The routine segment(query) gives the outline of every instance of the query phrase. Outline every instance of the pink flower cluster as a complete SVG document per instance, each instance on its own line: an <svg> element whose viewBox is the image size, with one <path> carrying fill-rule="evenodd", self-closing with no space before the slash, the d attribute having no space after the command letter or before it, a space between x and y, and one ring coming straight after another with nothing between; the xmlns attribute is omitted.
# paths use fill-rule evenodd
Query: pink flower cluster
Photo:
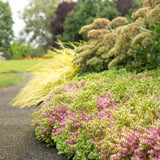
<svg viewBox="0 0 160 160"><path fill-rule="evenodd" d="M63 106L59 106L58 108L51 109L39 116L40 121L42 119L48 118L49 120L50 125L45 127L51 128L49 127L52 127L51 133L48 133L48 135L50 135L54 134L59 137L63 132L67 132L68 129L68 134L72 139L76 139L79 137L79 133L76 131L80 128L83 128L83 123L86 123L91 120L96 119L101 119L105 117L111 118L110 117L110 112L107 112L103 110L106 109L110 107L112 107L117 104L112 100L112 99L110 94L107 94L104 98L99 96L96 98L98 99L97 104L98 104L96 109L95 110L94 114L90 115L83 110L79 110L75 111L71 110L68 109ZM77 143L70 139L67 139L66 142L70 144L74 144ZM39 127L41 130L42 135L44 132L44 127ZM55 126L54 126L57 122L59 124ZM79 87L81 86L80 84Z"/></svg>
<svg viewBox="0 0 160 160"><path fill-rule="evenodd" d="M50 102L52 101L52 96L53 98L54 94L53 92L50 92L49 96L44 100L43 105L44 106Z"/></svg>
<svg viewBox="0 0 160 160"><path fill-rule="evenodd" d="M145 159L160 160L160 122L155 121L155 124L150 126L149 128L142 127L134 131L128 128L127 131L120 130L118 134L118 142L113 140L112 144L118 150L111 151L105 148L103 144L106 134L106 126L111 130L116 121L115 117L113 117L111 113L114 109L115 112L117 103L113 100L111 94L109 93L104 97L97 96L97 106L94 110L94 113L89 113L84 110L72 110L65 107L61 106L47 110L46 112L40 115L39 119L40 121L36 121L36 126L41 130L41 134L51 138L53 134L59 138L61 138L62 132L68 135L64 142L69 144L69 146L73 146L80 142L81 130L86 131L86 136L90 137L89 142L95 145L95 147L103 154L102 160L106 160L113 159L108 157L110 156L114 159L131 159L132 156L136 160L147 160ZM48 119L49 123L42 127L40 123L41 120L43 121L43 119ZM73 85L71 86L75 89L84 85L77 86ZM108 119L107 120L105 125L104 119ZM63 91L68 91L69 89L67 88ZM74 148L68 148L68 150L72 150ZM95 122L92 124L89 122Z"/></svg>
<svg viewBox="0 0 160 160"><path fill-rule="evenodd" d="M110 107L110 108L116 105L117 103L112 100L112 98L111 94L106 94L105 98L99 96L97 97L98 99L98 103L97 107L99 110L100 111L106 109Z"/></svg>
<svg viewBox="0 0 160 160"><path fill-rule="evenodd" d="M148 128L139 129L136 131L130 130L129 129L127 133L123 132L120 134L119 139L119 143L117 144L113 144L117 147L120 148L120 151L112 155L113 159L117 160L122 159L129 159L134 156L134 160L147 160L145 159L159 160L160 158L160 124L158 121L156 124L151 126ZM109 157L103 157L103 159L107 158Z"/></svg>

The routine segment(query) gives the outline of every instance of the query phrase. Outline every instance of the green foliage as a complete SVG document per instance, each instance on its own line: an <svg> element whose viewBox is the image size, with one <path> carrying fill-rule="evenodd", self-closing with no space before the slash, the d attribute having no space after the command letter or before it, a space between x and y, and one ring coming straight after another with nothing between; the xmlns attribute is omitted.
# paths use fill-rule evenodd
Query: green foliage
<svg viewBox="0 0 160 160"><path fill-rule="evenodd" d="M85 159L90 160L95 159L99 160L104 158L113 159L120 153L124 153L125 159L133 159L133 155L141 157L140 151L139 155L135 150L143 150L143 156L145 157L149 156L156 157L156 154L153 155L148 151L152 148L157 154L160 148L156 147L160 143L158 138L160 135L159 129L160 99L159 95L160 83L160 69L144 72L139 74L129 73L124 69L118 70L112 69L99 73L94 73L78 77L64 86L58 87L51 92L40 111L34 113L34 120L33 122L37 136L41 140L46 141L50 145L54 145L55 142L60 154L61 153L67 154L68 158L72 158L75 160ZM134 135L132 137L132 133L138 133L139 136ZM129 140L126 139L127 136L133 138ZM146 139L148 137L144 144L142 139ZM133 142L137 137L138 137L138 141ZM124 146L128 147L126 152ZM117 159L121 159L119 156Z"/></svg>
<svg viewBox="0 0 160 160"><path fill-rule="evenodd" d="M23 82L24 79L20 76L19 75L7 74L0 74L0 88L8 87L8 86L16 84Z"/></svg>
<svg viewBox="0 0 160 160"><path fill-rule="evenodd" d="M140 8L132 14L132 17L135 21L129 24L128 20L124 17L118 17L110 21L106 19L98 19L93 21L93 23L82 27L79 33L86 35L89 39L88 44L83 44L88 47L83 49L83 45L78 47L81 49L77 49L77 53L73 60L73 64L79 64L81 72L94 71L100 71L114 67L127 67L127 69L141 71L147 69L151 69L156 68L160 66L159 61L159 55L160 49L159 51L160 41L159 36L160 36L159 32L160 20L160 3L153 1L150 6ZM158 3L159 5L154 6ZM95 26L95 21L97 23ZM94 39L94 43L92 42Z"/></svg>
<svg viewBox="0 0 160 160"><path fill-rule="evenodd" d="M121 15L121 14L117 9L115 1L105 0L103 1L101 1L98 12L98 17L103 18L105 18L111 20Z"/></svg>
<svg viewBox="0 0 160 160"><path fill-rule="evenodd" d="M19 44L15 42L10 46L10 48L8 50L9 55L10 53L10 58L13 59L21 59L29 56L31 57L35 57L37 56L42 57L45 53L45 52L42 46L36 47L38 48L34 48L29 44L27 45L23 44Z"/></svg>
<svg viewBox="0 0 160 160"><path fill-rule="evenodd" d="M103 1L91 0L87 0L83 1L79 1L79 3L75 6L74 10L69 13L68 16L65 21L64 26L64 33L61 35L60 35L56 37L62 41L72 41L72 42L81 40L82 39L86 40L86 36L84 35L82 36L78 34L81 27L85 25L89 24L96 18L100 18L98 17L112 19L116 17L121 14L117 11L117 10L114 3L108 0Z"/></svg>
<svg viewBox="0 0 160 160"><path fill-rule="evenodd" d="M97 1L95 0L86 0L81 4L77 4L73 10L69 13L67 18L66 19L64 23L64 31L63 35L57 37L62 41L72 41L70 42L78 41L83 38L78 34L78 33L81 27L84 25L91 23L91 22L96 16L96 14L98 10L98 5L99 5Z"/></svg>
<svg viewBox="0 0 160 160"><path fill-rule="evenodd" d="M4 2L1 0L0 1L0 52L4 52L4 56L7 58L9 58L9 56L7 52L8 47L9 48L11 40L13 39L13 32L12 28L13 22L11 12L11 10L8 2Z"/></svg>

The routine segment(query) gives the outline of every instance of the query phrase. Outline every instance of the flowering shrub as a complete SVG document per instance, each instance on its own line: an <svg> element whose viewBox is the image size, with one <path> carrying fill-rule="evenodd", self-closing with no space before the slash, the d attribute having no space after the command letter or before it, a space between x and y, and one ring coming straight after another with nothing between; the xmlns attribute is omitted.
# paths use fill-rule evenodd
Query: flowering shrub
<svg viewBox="0 0 160 160"><path fill-rule="evenodd" d="M36 134L38 139L44 141L50 145L56 145L59 152L66 154L68 158L72 158L75 160L84 159L91 160L96 159L108 160L111 159L118 160L122 159L143 160L149 159L156 160L160 159L160 123L159 119L160 111L160 97L159 93L160 87L160 70L150 71L135 75L128 73L124 70L110 70L97 74L90 74L86 76L78 77L64 86L58 87L53 90L45 101L43 106L39 112L34 113L35 118L33 122Z"/></svg>
<svg viewBox="0 0 160 160"><path fill-rule="evenodd" d="M76 55L74 56L73 63L75 66L76 64L80 65L80 70L82 73L90 71L97 71L97 72L101 71L115 67L119 67L120 68L125 67L130 70L136 70L140 72L146 69L152 69L156 68L160 66L160 57L159 55L160 49L159 45L160 41L159 37L160 35L160 0L143 0L143 7L138 9L137 11L133 12L132 16L133 22L129 24L128 20L124 17L120 17L114 18L111 22L107 19L103 18L99 18L93 21L93 23L82 27L79 33L88 37L89 41L85 44L80 45L76 50Z"/></svg>

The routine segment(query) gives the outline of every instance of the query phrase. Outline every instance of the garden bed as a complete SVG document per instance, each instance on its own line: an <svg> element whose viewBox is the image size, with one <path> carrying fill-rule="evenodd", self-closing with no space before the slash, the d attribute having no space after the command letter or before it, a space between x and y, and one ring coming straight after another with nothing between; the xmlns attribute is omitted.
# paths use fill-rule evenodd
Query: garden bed
<svg viewBox="0 0 160 160"><path fill-rule="evenodd" d="M111 70L100 73L89 74L89 75L80 77L73 80L64 86L56 88L45 101L42 108L39 112L34 113L35 118L33 123L35 130L38 139L44 141L50 145L56 145L56 146L60 153L64 153L69 157L77 160L82 159L101 159L105 160L110 159L152 159L156 160L160 159L160 122L159 118L160 114L160 74L159 70L150 71L139 74L128 73L124 70L116 71L118 70Z"/></svg>

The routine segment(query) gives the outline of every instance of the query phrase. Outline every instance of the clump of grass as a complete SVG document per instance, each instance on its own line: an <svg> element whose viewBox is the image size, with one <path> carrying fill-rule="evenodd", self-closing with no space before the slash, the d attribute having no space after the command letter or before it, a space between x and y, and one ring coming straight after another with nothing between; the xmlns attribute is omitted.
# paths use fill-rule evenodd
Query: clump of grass
<svg viewBox="0 0 160 160"><path fill-rule="evenodd" d="M8 87L9 86L23 82L24 80L21 76L17 75L9 74L0 74L0 88Z"/></svg>
<svg viewBox="0 0 160 160"><path fill-rule="evenodd" d="M41 103L49 94L55 87L63 84L67 81L73 79L78 73L78 68L77 66L73 67L72 61L75 53L73 49L64 47L62 43L60 43L61 49L54 49L53 51L49 51L48 56L53 58L49 60L47 64L43 65L42 69L36 70L36 73L31 79L19 93L11 102L12 106L17 106L24 107L28 106L37 105Z"/></svg>

